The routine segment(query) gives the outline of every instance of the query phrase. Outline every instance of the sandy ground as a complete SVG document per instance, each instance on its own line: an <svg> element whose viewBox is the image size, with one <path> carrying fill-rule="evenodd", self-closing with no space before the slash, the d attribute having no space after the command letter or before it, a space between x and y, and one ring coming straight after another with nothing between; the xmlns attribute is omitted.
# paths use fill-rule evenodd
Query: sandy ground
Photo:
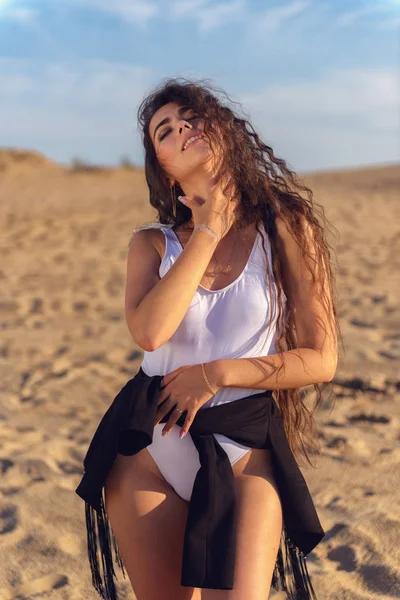
<svg viewBox="0 0 400 600"><path fill-rule="evenodd" d="M43 598L78 600L99 598L92 586L87 558L83 503L74 492L80 479L84 454L100 419L121 386L136 373L143 355L131 338L124 319L124 288L127 246L132 228L156 216L148 203L143 171L124 169L79 172L54 164L37 153L4 151L0 153L1 290L0 295L0 600ZM340 240L329 239L337 254L338 306L345 345L333 384L336 400L334 411L328 390L317 416L323 449L315 470L302 468L327 535L307 560L319 600L387 600L400 597L400 443L400 385L399 378L400 336L398 305L400 240L398 225L400 206L400 166L390 166L353 171L316 174L305 179L339 232ZM120 599L134 598L128 580L119 578ZM286 596L272 591L270 597L279 600Z"/></svg>

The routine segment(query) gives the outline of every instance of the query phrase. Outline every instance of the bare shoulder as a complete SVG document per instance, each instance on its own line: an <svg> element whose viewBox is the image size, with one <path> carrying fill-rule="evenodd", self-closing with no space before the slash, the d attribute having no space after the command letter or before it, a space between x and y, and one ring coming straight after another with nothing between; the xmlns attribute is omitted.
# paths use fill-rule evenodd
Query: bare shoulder
<svg viewBox="0 0 400 600"><path fill-rule="evenodd" d="M282 277L286 295L290 296L296 287L305 283L303 282L312 280L312 270L316 265L312 262L310 263L309 257L304 255L303 243L300 242L288 223L282 217L276 216L277 242L282 271ZM314 258L315 252L313 229L309 222L305 218L301 218L301 226L304 235L303 240L306 246L307 254Z"/></svg>
<svg viewBox="0 0 400 600"><path fill-rule="evenodd" d="M277 215L275 219L276 229L277 227L278 238L288 243L291 239L294 243L295 237L290 227L287 223L281 216ZM301 221L302 228L306 236L308 242L310 242L313 234L313 230L309 222L303 217Z"/></svg>
<svg viewBox="0 0 400 600"><path fill-rule="evenodd" d="M148 248L150 250L156 250L161 260L164 255L165 251L165 237L163 232L160 228L154 227L147 227L142 229L138 228L137 230L135 229L131 235L129 246L130 251L134 252L134 248L138 243L142 247Z"/></svg>
<svg viewBox="0 0 400 600"><path fill-rule="evenodd" d="M146 295L160 280L159 270L161 262L160 253L160 238L157 234L163 236L163 232L153 229L147 228L137 228L132 234L130 239L127 260L126 286L125 301L126 312L132 317L140 303Z"/></svg>
<svg viewBox="0 0 400 600"><path fill-rule="evenodd" d="M278 237L282 242L286 242L287 243L292 235L289 227L285 220L280 216L278 215L275 219L275 223L277 231Z"/></svg>

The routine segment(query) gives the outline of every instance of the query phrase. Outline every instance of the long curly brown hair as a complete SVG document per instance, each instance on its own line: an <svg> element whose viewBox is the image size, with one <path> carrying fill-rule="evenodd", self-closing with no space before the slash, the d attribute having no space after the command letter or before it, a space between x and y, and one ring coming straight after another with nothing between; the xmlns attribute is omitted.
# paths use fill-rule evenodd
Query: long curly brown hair
<svg viewBox="0 0 400 600"><path fill-rule="evenodd" d="M241 229L255 222L258 232L261 221L271 243L273 276L276 286L278 308L276 350L278 354L297 348L293 309L288 298L286 318L282 302L283 294L281 262L278 247L276 217L282 218L301 248L306 264L325 265L325 270L317 269L318 275L311 268L312 278L326 312L326 322L330 330L342 338L336 308L336 290L335 279L331 266L331 248L326 240L325 229L320 223L315 213L319 212L324 223L328 223L322 206L314 202L312 190L300 183L295 173L289 168L284 160L275 156L273 149L262 141L248 119L241 117L232 105L236 103L231 100L227 93L213 85L209 79L195 80L181 77L165 79L143 99L138 110L138 121L145 152L145 175L150 193L150 203L158 212L157 222L186 228L192 222L192 210L177 201L174 218L168 175L158 161L153 143L149 134L149 124L156 111L167 103L174 102L181 106L191 106L197 114L204 118L204 133L207 137L212 151L214 143L222 143L224 150L216 178L227 182L223 192L229 196L233 191L242 193L235 226ZM304 458L313 467L307 451L319 453L321 449L314 414L321 402L323 389L331 382L313 384L316 392L316 399L310 411L305 403L299 388L273 390L273 396L279 407L288 441L294 455L300 464ZM184 191L176 181L176 195L184 195ZM313 235L313 248L309 246L310 230ZM277 379L284 364L283 360L277 372Z"/></svg>

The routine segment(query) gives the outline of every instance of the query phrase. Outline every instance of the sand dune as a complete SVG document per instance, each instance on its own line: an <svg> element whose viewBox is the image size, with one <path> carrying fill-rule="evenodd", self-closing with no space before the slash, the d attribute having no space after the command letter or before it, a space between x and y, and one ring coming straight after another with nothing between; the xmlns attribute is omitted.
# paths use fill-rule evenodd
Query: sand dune
<svg viewBox="0 0 400 600"><path fill-rule="evenodd" d="M6 150L0 152L1 293L0 303L0 599L15 600L46 597L75 600L98 598L92 587L86 549L83 504L74 491L80 479L83 457L99 420L123 383L137 372L142 354L131 338L124 319L124 288L127 246L132 228L156 216L147 202L147 190L142 170L126 169L73 170L51 162L38 153ZM399 500L400 450L400 333L398 312L400 236L398 227L400 207L400 165L311 175L304 179L339 232L340 240L329 240L336 250L338 263L338 305L346 349L333 382L336 399L335 410L327 396L317 417L323 449L317 470L303 470L327 535L309 558L309 568L319 600L387 600L400 597L400 504ZM121 598L133 598L129 583L119 576ZM271 592L271 598L279 600L286 595Z"/></svg>

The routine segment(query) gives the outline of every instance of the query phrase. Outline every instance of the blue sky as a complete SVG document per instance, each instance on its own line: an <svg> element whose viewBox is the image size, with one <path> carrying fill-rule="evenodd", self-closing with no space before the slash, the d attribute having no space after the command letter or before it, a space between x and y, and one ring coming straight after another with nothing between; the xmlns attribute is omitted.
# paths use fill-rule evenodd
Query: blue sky
<svg viewBox="0 0 400 600"><path fill-rule="evenodd" d="M400 102L399 59L400 0L0 0L0 146L35 149L56 161L68 163L75 156L97 164L117 164L123 154L140 166L143 162L143 154L136 119L138 105L147 93L164 78L178 76L210 79L240 105L264 141L295 170L300 172L400 161Z"/></svg>

